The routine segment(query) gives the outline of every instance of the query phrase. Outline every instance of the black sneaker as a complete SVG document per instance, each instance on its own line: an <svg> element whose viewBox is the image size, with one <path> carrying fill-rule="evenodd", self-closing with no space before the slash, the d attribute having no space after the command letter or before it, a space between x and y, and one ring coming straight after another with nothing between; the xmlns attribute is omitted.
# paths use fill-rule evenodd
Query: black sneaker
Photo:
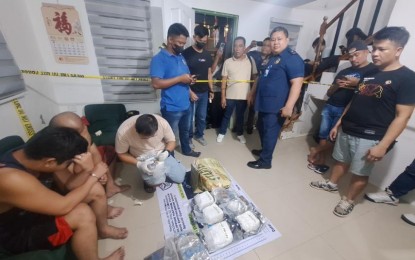
<svg viewBox="0 0 415 260"><path fill-rule="evenodd" d="M319 174L323 174L328 171L328 170L330 167L326 165L316 165L314 171Z"/></svg>
<svg viewBox="0 0 415 260"><path fill-rule="evenodd" d="M321 174L325 174L323 173L327 172L330 167L326 165L317 165L310 163L306 166L311 170L312 170L316 173Z"/></svg>
<svg viewBox="0 0 415 260"><path fill-rule="evenodd" d="M184 154L182 155L194 157L199 157L201 154L201 152L197 152L193 150L191 152L187 154Z"/></svg>
<svg viewBox="0 0 415 260"><path fill-rule="evenodd" d="M247 163L247 166L254 169L271 169L271 165L267 165L262 162L263 161L258 160L256 161L251 161Z"/></svg>

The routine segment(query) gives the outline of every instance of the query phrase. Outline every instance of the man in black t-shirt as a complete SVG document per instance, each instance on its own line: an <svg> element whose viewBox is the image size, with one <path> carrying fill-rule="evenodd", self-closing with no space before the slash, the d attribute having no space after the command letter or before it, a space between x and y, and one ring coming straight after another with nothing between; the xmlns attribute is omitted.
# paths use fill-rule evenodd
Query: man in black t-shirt
<svg viewBox="0 0 415 260"><path fill-rule="evenodd" d="M362 41L355 41L348 48L349 59L352 66L341 71L337 74L332 85L328 90L326 95L330 97L323 108L321 115L322 117L318 136L319 140L318 146L310 148L310 153L308 157L308 168L320 174L324 173L330 168L325 163L325 153L333 147L333 143L329 141L329 134L331 130L341 116L345 108L352 98L352 97L359 82L365 75L370 74L377 70L376 66L368 62L367 58L369 51L366 44Z"/></svg>
<svg viewBox="0 0 415 260"><path fill-rule="evenodd" d="M336 161L329 180L313 182L309 184L314 188L333 192L338 190L337 183L349 171L353 174L345 195L335 208L333 213L338 216L344 217L351 213L354 207L354 200L364 189L367 185L369 177L375 162L381 160L394 143L396 139L405 128L413 112L415 103L415 72L402 65L399 60L401 53L409 38L409 32L404 27L385 27L376 33L373 38L372 60L379 70L374 74L365 76L358 86L358 90L351 102L346 108L343 115L330 132L330 138L336 140L333 156ZM343 131L338 131L340 124Z"/></svg>
<svg viewBox="0 0 415 260"><path fill-rule="evenodd" d="M192 119L195 118L195 130L193 133L193 120L191 120L189 139L189 143L192 145L193 134L195 140L205 146L207 143L204 137L204 132L206 125L207 108L209 100L213 100L213 82L197 82L190 86L191 111ZM211 68L213 64L212 58L209 52L204 49L209 33L208 29L201 25L197 25L194 30L194 44L186 49L182 54L185 59L191 74L196 76L198 80L207 80L211 78L212 72Z"/></svg>

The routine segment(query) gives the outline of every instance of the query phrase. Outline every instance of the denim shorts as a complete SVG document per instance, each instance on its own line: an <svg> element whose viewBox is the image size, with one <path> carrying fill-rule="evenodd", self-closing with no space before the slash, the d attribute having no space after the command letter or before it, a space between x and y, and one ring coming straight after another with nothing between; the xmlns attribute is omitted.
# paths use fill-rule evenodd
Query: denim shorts
<svg viewBox="0 0 415 260"><path fill-rule="evenodd" d="M379 140L370 140L352 136L339 131L335 144L332 156L336 160L343 163L350 165L349 171L354 174L360 176L369 176L371 173L375 163L371 161L367 161L367 154L369 149L375 146L379 143Z"/></svg>
<svg viewBox="0 0 415 260"><path fill-rule="evenodd" d="M344 110L344 107L339 107L333 106L329 104L325 104L322 111L321 116L322 116L320 126L319 134L319 138L323 140L327 140L329 136L331 130L341 116Z"/></svg>

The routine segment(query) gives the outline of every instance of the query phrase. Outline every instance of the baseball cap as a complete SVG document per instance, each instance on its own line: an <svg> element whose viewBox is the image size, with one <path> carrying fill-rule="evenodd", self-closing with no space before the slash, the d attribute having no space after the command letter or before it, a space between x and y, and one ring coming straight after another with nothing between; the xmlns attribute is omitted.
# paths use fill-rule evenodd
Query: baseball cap
<svg viewBox="0 0 415 260"><path fill-rule="evenodd" d="M363 41L361 40L357 40L353 42L348 46L348 54L352 54L357 51L366 50L368 50L367 44Z"/></svg>

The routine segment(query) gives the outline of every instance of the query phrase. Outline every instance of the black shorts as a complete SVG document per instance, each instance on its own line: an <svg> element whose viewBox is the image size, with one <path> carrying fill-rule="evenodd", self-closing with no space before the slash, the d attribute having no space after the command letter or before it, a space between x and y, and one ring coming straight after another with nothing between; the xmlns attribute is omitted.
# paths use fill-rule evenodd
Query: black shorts
<svg viewBox="0 0 415 260"><path fill-rule="evenodd" d="M63 217L50 216L32 213L23 211L19 211L7 225L0 225L0 246L11 253L16 254L37 250L45 249L48 250L53 249L67 243L73 234L72 230L69 225ZM9 211L0 215L0 221L3 220L3 214L8 214Z"/></svg>

